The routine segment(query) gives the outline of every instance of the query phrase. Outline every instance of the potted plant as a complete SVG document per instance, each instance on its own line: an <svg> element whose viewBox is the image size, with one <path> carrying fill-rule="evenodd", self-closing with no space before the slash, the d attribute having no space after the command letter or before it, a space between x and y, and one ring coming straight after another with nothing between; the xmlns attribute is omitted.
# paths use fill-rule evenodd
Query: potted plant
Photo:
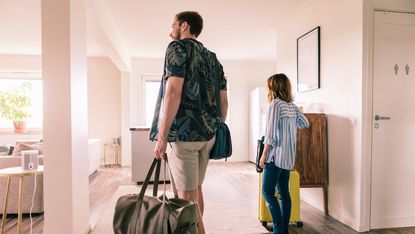
<svg viewBox="0 0 415 234"><path fill-rule="evenodd" d="M26 108L30 106L31 102L30 98L28 94L31 89L31 83L25 82L19 87L9 90L4 91L0 91L0 116L1 118L13 121L14 129L15 133L22 133L27 131L26 124L26 119L32 117L28 112L27 114Z"/></svg>

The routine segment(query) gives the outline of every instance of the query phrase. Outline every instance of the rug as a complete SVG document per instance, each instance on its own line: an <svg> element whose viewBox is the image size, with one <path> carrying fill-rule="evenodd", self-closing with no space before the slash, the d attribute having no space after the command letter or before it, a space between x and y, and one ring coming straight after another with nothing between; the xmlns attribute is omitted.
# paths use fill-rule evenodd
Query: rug
<svg viewBox="0 0 415 234"><path fill-rule="evenodd" d="M225 234L258 233L256 234L267 233L263 227L260 224L257 218L257 207L253 206L247 206L246 201L235 201L230 190L226 193L218 192L213 193L206 191L210 196L205 195L205 204L208 204L205 210L204 219L206 233L211 234ZM115 205L119 197L126 194L138 193L141 187L133 185L122 185L116 190L106 208L103 209L102 215L93 229L90 233L95 234L113 234L112 225ZM214 188L220 191L226 191L220 185L216 185ZM152 186L149 186L146 192L147 195L151 195L152 191ZM174 196L171 190L166 193L170 197ZM240 224L239 220L244 220L244 222ZM163 188L162 185L159 190Z"/></svg>

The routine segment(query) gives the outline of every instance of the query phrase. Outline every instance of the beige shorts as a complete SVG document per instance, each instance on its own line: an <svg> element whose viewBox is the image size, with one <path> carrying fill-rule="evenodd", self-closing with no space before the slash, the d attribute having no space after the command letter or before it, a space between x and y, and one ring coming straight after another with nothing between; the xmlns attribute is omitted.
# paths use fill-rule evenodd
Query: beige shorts
<svg viewBox="0 0 415 234"><path fill-rule="evenodd" d="M171 148L168 154L168 158L171 170L178 191L189 191L196 190L198 186L203 184L209 160L209 154L213 146L215 141L215 136L211 140L202 142L181 142L179 141L171 143Z"/></svg>

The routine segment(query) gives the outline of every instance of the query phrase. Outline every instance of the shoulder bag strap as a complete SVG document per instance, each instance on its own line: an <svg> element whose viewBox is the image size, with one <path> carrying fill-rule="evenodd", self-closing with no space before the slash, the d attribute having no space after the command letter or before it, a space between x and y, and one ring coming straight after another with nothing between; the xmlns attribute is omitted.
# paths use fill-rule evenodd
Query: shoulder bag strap
<svg viewBox="0 0 415 234"><path fill-rule="evenodd" d="M215 88L216 92L215 91L216 95L216 99L218 112L220 116L220 120L221 120L220 122L222 122L222 116L221 111L220 98L220 94L221 88L220 81L221 77L219 75L216 80L217 80L217 84Z"/></svg>

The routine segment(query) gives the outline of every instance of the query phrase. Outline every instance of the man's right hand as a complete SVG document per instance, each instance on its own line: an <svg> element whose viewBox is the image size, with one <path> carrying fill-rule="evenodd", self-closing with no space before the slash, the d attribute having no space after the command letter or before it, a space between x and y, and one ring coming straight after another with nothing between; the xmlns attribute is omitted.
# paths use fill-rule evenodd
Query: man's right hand
<svg viewBox="0 0 415 234"><path fill-rule="evenodd" d="M167 146L167 140L162 138L159 138L156 143L154 150L155 157L159 160L160 160L164 159Z"/></svg>

